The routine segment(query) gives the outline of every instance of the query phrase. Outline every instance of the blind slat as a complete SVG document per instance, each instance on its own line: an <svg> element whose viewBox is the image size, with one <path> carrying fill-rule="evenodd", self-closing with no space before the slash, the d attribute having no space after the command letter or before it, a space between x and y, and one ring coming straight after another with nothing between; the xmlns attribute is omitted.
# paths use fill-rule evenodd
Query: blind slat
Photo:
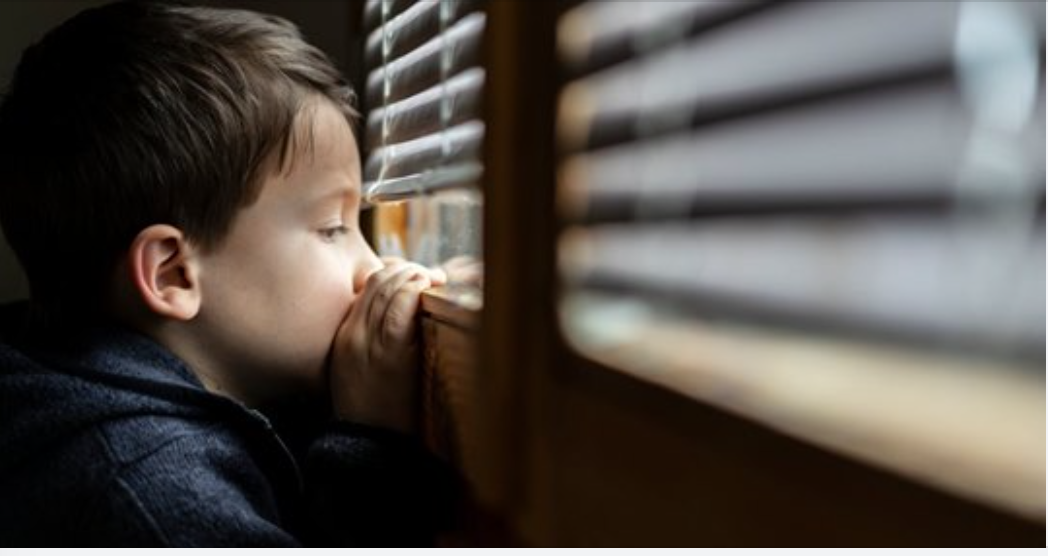
<svg viewBox="0 0 1048 556"><path fill-rule="evenodd" d="M446 24L452 24L466 15L479 9L481 3L477 0L442 0L441 2L433 1L422 1L411 6L389 21L381 28L377 28L368 35L365 48L365 66L376 67L382 65L384 56L390 60L397 58L438 35L441 29L441 9L447 10L449 18ZM383 54L384 40L388 42L389 51Z"/></svg>
<svg viewBox="0 0 1048 556"><path fill-rule="evenodd" d="M364 6L363 20L363 24L365 31L370 31L378 27L382 24L382 18L383 4L386 4L387 18L391 19L413 5L416 0L367 0Z"/></svg>
<svg viewBox="0 0 1048 556"><path fill-rule="evenodd" d="M558 30L569 77L559 104L558 206L569 224L558 253L567 289L613 288L642 300L664 299L705 316L725 316L796 328L812 321L834 330L842 326L878 336L909 336L1029 355L1044 358L1044 48L1043 3L886 1L660 5L648 11L626 3L588 3L567 13Z"/></svg>
<svg viewBox="0 0 1048 556"><path fill-rule="evenodd" d="M438 85L386 107L377 108L369 113L367 121L367 148L373 149L385 144L407 141L439 130L445 125L456 125L471 119L480 119L480 97L484 85L485 71L480 68L471 68Z"/></svg>
<svg viewBox="0 0 1048 556"><path fill-rule="evenodd" d="M365 95L369 109L363 142L368 152L364 170L364 196L369 203L393 201L446 189L475 187L480 179L482 167L480 154L484 131L480 108L485 72L478 66L486 18L479 0L399 2L385 7L376 2L365 6L365 19L372 22L365 48L365 63L368 71Z"/></svg>
<svg viewBox="0 0 1048 556"><path fill-rule="evenodd" d="M729 210L762 212L778 206L783 210L826 209L833 207L903 208L907 203L947 206L956 193L957 170L964 161L972 120L958 91L951 82L941 82L883 95L875 94L732 122L700 130L576 155L567 159L562 170L561 193L577 219L594 220L633 218L688 217L688 210L722 214ZM1043 156L1026 161L1032 172L1043 165ZM602 208L619 214L601 214Z"/></svg>
<svg viewBox="0 0 1048 556"><path fill-rule="evenodd" d="M703 308L705 314L796 324L807 322L918 339L1020 346L1028 353L1044 355L1045 233L1043 220L1016 236L1014 230L996 230L1016 247L1005 257L984 250L988 229L976 221L901 216L875 219L796 219L784 218L652 226L605 226L570 232L561 242L561 264L570 283L588 287L603 287L657 296Z"/></svg>
<svg viewBox="0 0 1048 556"><path fill-rule="evenodd" d="M757 15L682 46L666 49L570 85L563 98L577 116L567 122L566 139L577 145L608 144L658 132L660 126L668 129L699 125L712 120L811 99L816 102L827 96L936 77L952 73L957 4L941 2L913 2L900 4L887 2L793 4ZM923 30L919 33L897 33L900 19Z"/></svg>
<svg viewBox="0 0 1048 556"><path fill-rule="evenodd" d="M427 169L479 160L480 147L484 134L484 124L479 121L470 121L438 133L425 136L411 141L384 146L371 152L365 165L364 174L365 182L372 183L422 173Z"/></svg>
<svg viewBox="0 0 1048 556"><path fill-rule="evenodd" d="M369 203L391 202L410 198L425 194L429 194L449 189L463 188L475 185L483 174L483 166L477 161L468 161L449 166L425 169L421 172L365 185L368 192L366 200Z"/></svg>
<svg viewBox="0 0 1048 556"><path fill-rule="evenodd" d="M777 5L781 0L648 0L642 3L628 2L587 2L565 14L558 29L558 43L567 71L574 76L596 72L634 57L642 51L706 33Z"/></svg>
<svg viewBox="0 0 1048 556"><path fill-rule="evenodd" d="M447 71L452 75L479 64L481 40L485 24L485 14L473 12L450 27L444 36L435 37L416 49L393 61L372 71L367 78L366 93L370 106L380 106L385 102L394 102L422 91L437 84L442 78L442 55L449 56L450 66ZM389 89L388 95L384 94L384 84L388 80Z"/></svg>

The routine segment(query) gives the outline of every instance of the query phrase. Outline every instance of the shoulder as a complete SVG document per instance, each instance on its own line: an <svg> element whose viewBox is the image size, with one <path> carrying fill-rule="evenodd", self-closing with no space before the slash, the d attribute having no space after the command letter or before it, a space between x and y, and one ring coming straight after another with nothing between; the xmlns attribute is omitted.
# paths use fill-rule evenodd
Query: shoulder
<svg viewBox="0 0 1048 556"><path fill-rule="evenodd" d="M238 439L238 434L227 424L217 420L192 419L180 416L146 414L134 416L127 416L105 422L96 429L97 437L109 460L119 469L126 470L163 463L163 457L178 454L198 459L212 456L220 456L225 452L235 453L244 450L243 441Z"/></svg>
<svg viewBox="0 0 1048 556"><path fill-rule="evenodd" d="M116 477L143 496L150 496L154 493L168 496L227 488L222 483L234 483L241 486L263 488L266 483L256 457L258 451L246 437L222 423L197 423L174 419L147 418L108 427L102 433L117 465Z"/></svg>
<svg viewBox="0 0 1048 556"><path fill-rule="evenodd" d="M153 543L166 545L279 544L293 543L293 539L282 529L284 500L278 500L278 488L264 470L266 464L257 460L253 449L224 426L200 424L191 425L166 423L162 420L148 420L155 426L172 428L160 441L139 444L132 442L115 457L121 464L101 493L96 514L91 527L96 531L108 531L116 538L124 538L125 533L139 532ZM111 428L106 431L111 440L116 428Z"/></svg>
<svg viewBox="0 0 1048 556"><path fill-rule="evenodd" d="M221 424L188 421L171 417L144 415L88 425L77 433L49 441L31 453L23 452L17 462L12 459L0 480L4 495L0 497L0 544L113 545L166 545L219 544L215 523L248 531L266 531L265 522L279 522L269 484L254 462L245 443ZM239 542L234 534L227 542Z"/></svg>

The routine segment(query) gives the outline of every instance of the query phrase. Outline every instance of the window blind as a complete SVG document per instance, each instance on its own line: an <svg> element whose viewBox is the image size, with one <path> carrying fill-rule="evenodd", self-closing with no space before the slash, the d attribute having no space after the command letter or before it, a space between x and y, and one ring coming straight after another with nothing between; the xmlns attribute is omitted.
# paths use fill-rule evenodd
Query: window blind
<svg viewBox="0 0 1048 556"><path fill-rule="evenodd" d="M451 188L475 187L482 174L481 151L484 129L480 113L485 74L479 60L485 24L485 15L478 0L405 1L397 0L368 0L364 7L364 23L367 36L365 47L367 116L365 130L364 195L369 203L399 200Z"/></svg>
<svg viewBox="0 0 1048 556"><path fill-rule="evenodd" d="M568 287L605 290L682 307L712 318L733 318L792 327L813 327L1044 357L1045 309L1045 175L1044 4L1039 2L794 2L584 2L561 17L558 40L565 76L557 122L562 156L558 172L558 203L565 226L560 249L561 267Z"/></svg>

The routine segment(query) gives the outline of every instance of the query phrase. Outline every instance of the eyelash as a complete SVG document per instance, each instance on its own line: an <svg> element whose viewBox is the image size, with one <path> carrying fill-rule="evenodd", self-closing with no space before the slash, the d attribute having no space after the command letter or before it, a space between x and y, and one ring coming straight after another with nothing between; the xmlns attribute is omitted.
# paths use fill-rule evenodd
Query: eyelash
<svg viewBox="0 0 1048 556"><path fill-rule="evenodd" d="M349 232L349 228L344 225L340 225L332 227L325 228L318 231L324 241L334 241L338 236L347 234Z"/></svg>

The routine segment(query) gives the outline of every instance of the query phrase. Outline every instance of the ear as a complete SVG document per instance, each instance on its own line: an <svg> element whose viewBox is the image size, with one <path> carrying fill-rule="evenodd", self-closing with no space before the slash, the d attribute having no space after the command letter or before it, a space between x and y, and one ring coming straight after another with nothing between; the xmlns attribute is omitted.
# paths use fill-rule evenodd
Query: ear
<svg viewBox="0 0 1048 556"><path fill-rule="evenodd" d="M145 306L158 315L184 321L194 318L200 309L201 295L197 264L192 246L179 229L169 225L159 224L142 229L132 243L127 257L134 289Z"/></svg>

